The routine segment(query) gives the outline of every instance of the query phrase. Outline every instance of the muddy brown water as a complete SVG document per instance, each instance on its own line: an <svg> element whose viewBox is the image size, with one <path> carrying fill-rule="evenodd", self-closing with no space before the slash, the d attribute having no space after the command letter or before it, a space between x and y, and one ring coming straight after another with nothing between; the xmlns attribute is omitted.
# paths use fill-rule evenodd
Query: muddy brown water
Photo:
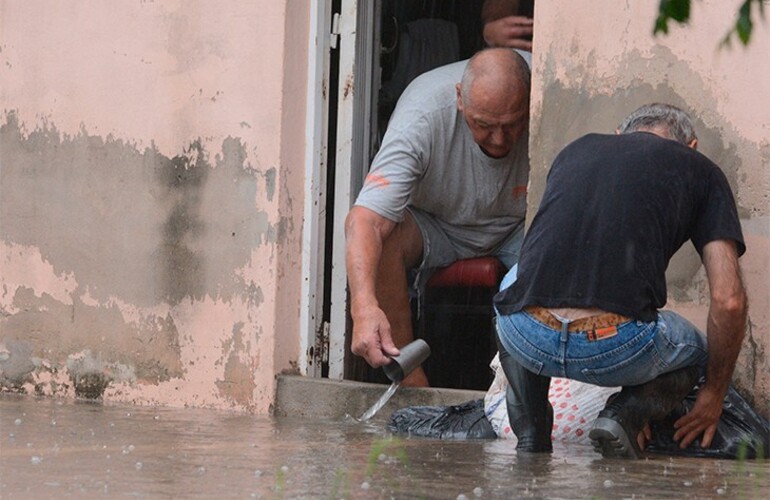
<svg viewBox="0 0 770 500"><path fill-rule="evenodd" d="M766 462L749 462L658 457L637 461L605 460L585 446L557 446L551 456L518 456L508 440L458 442L396 437L386 431L384 414L364 424L350 418L337 421L263 417L212 410L164 408L78 402L0 395L0 498L504 498L770 498L770 465Z"/></svg>

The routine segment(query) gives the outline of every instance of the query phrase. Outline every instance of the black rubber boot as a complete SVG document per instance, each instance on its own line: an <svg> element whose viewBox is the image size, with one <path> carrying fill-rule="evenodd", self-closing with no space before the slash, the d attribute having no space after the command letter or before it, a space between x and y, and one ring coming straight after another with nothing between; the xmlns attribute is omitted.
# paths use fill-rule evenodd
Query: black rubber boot
<svg viewBox="0 0 770 500"><path fill-rule="evenodd" d="M548 399L548 394L550 383L550 377L538 375L526 369L512 358L502 345L498 339L499 357L502 368L508 381L506 396L507 408L510 425L518 440L516 451L531 452L552 452L551 434L553 423L553 409Z"/></svg>
<svg viewBox="0 0 770 500"><path fill-rule="evenodd" d="M697 383L700 372L699 366L692 366L664 374L645 384L624 387L620 392L612 395L592 426L589 436L594 446L595 450L607 458L642 458L642 453L637 442L637 436L646 423L664 418L677 407Z"/></svg>

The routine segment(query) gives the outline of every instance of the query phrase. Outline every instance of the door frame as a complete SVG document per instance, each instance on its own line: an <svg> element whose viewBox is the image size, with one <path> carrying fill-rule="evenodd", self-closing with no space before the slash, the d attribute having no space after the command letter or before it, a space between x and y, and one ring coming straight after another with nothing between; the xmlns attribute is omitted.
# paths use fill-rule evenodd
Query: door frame
<svg viewBox="0 0 770 500"><path fill-rule="evenodd" d="M305 136L306 141L303 221L301 270L302 276L300 299L300 347L298 355L298 366L302 374L320 378L326 349L325 328L323 317L324 285L325 212L326 198L327 152L329 109L328 95L332 14L332 0L317 0L310 9L308 45L307 101Z"/></svg>
<svg viewBox="0 0 770 500"><path fill-rule="evenodd" d="M331 278L331 311L329 333L329 378L340 379L344 378L351 362L349 331L351 327L349 319L349 302L346 273L344 224L345 218L363 184L363 180L368 171L373 140L372 116L376 116L377 95L379 88L379 50L381 0L342 0L340 19L340 57L335 176L333 239Z"/></svg>
<svg viewBox="0 0 770 500"><path fill-rule="evenodd" d="M379 69L378 51L379 47L381 0L342 0L339 15L332 13L332 0L321 0L311 12L309 46L306 145L305 205L302 241L302 277L300 324L301 328L299 366L304 374L321 377L321 364L328 361L328 378L343 379L350 360L349 343L349 306L345 260L344 221L369 169L370 154L376 133L372 126L372 116L376 116ZM329 117L329 55L332 48L339 49L339 68L336 111L335 165L326 164ZM326 180L328 175L334 175L333 214L326 213ZM324 267L330 268L330 297L324 297ZM328 216L332 216L331 242L327 242L324 227ZM322 315L324 300L330 301L330 315L328 324L324 322ZM325 244L331 244L331 267L324 265Z"/></svg>

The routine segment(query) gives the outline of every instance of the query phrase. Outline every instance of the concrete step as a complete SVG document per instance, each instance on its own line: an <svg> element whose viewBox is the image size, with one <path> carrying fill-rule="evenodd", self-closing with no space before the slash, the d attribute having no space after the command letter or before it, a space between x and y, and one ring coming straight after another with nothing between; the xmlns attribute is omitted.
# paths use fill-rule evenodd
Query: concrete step
<svg viewBox="0 0 770 500"><path fill-rule="evenodd" d="M274 415L319 418L338 419L348 415L358 418L375 403L388 389L389 385L307 377L295 375L278 375ZM387 421L394 410L410 406L454 405L477 399L483 398L485 393L481 391L464 390L441 388L410 388L404 387L398 389L385 406L374 416L373 420Z"/></svg>

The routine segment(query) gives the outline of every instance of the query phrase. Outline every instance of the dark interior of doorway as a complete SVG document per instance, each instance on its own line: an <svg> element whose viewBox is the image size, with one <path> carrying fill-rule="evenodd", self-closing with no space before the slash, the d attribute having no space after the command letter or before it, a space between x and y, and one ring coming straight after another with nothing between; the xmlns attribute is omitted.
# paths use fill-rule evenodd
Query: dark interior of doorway
<svg viewBox="0 0 770 500"><path fill-rule="evenodd" d="M372 125L381 139L400 93L414 77L437 66L468 58L484 47L481 16L483 0L382 0L380 20L379 83L377 115L372 117ZM450 315L437 313L442 309L423 310L421 334L432 347L433 354L424 365L432 386L482 390L488 389L492 377L489 362L496 351L490 327L490 313ZM350 355L350 333L353 327L348 320L345 368L345 379L379 383L389 383L381 369L371 369L362 358ZM438 300L446 305L459 300L468 305L491 304L492 295L486 290L448 290ZM418 330L417 301L413 299L413 315L416 332ZM380 143L375 140L374 149Z"/></svg>

